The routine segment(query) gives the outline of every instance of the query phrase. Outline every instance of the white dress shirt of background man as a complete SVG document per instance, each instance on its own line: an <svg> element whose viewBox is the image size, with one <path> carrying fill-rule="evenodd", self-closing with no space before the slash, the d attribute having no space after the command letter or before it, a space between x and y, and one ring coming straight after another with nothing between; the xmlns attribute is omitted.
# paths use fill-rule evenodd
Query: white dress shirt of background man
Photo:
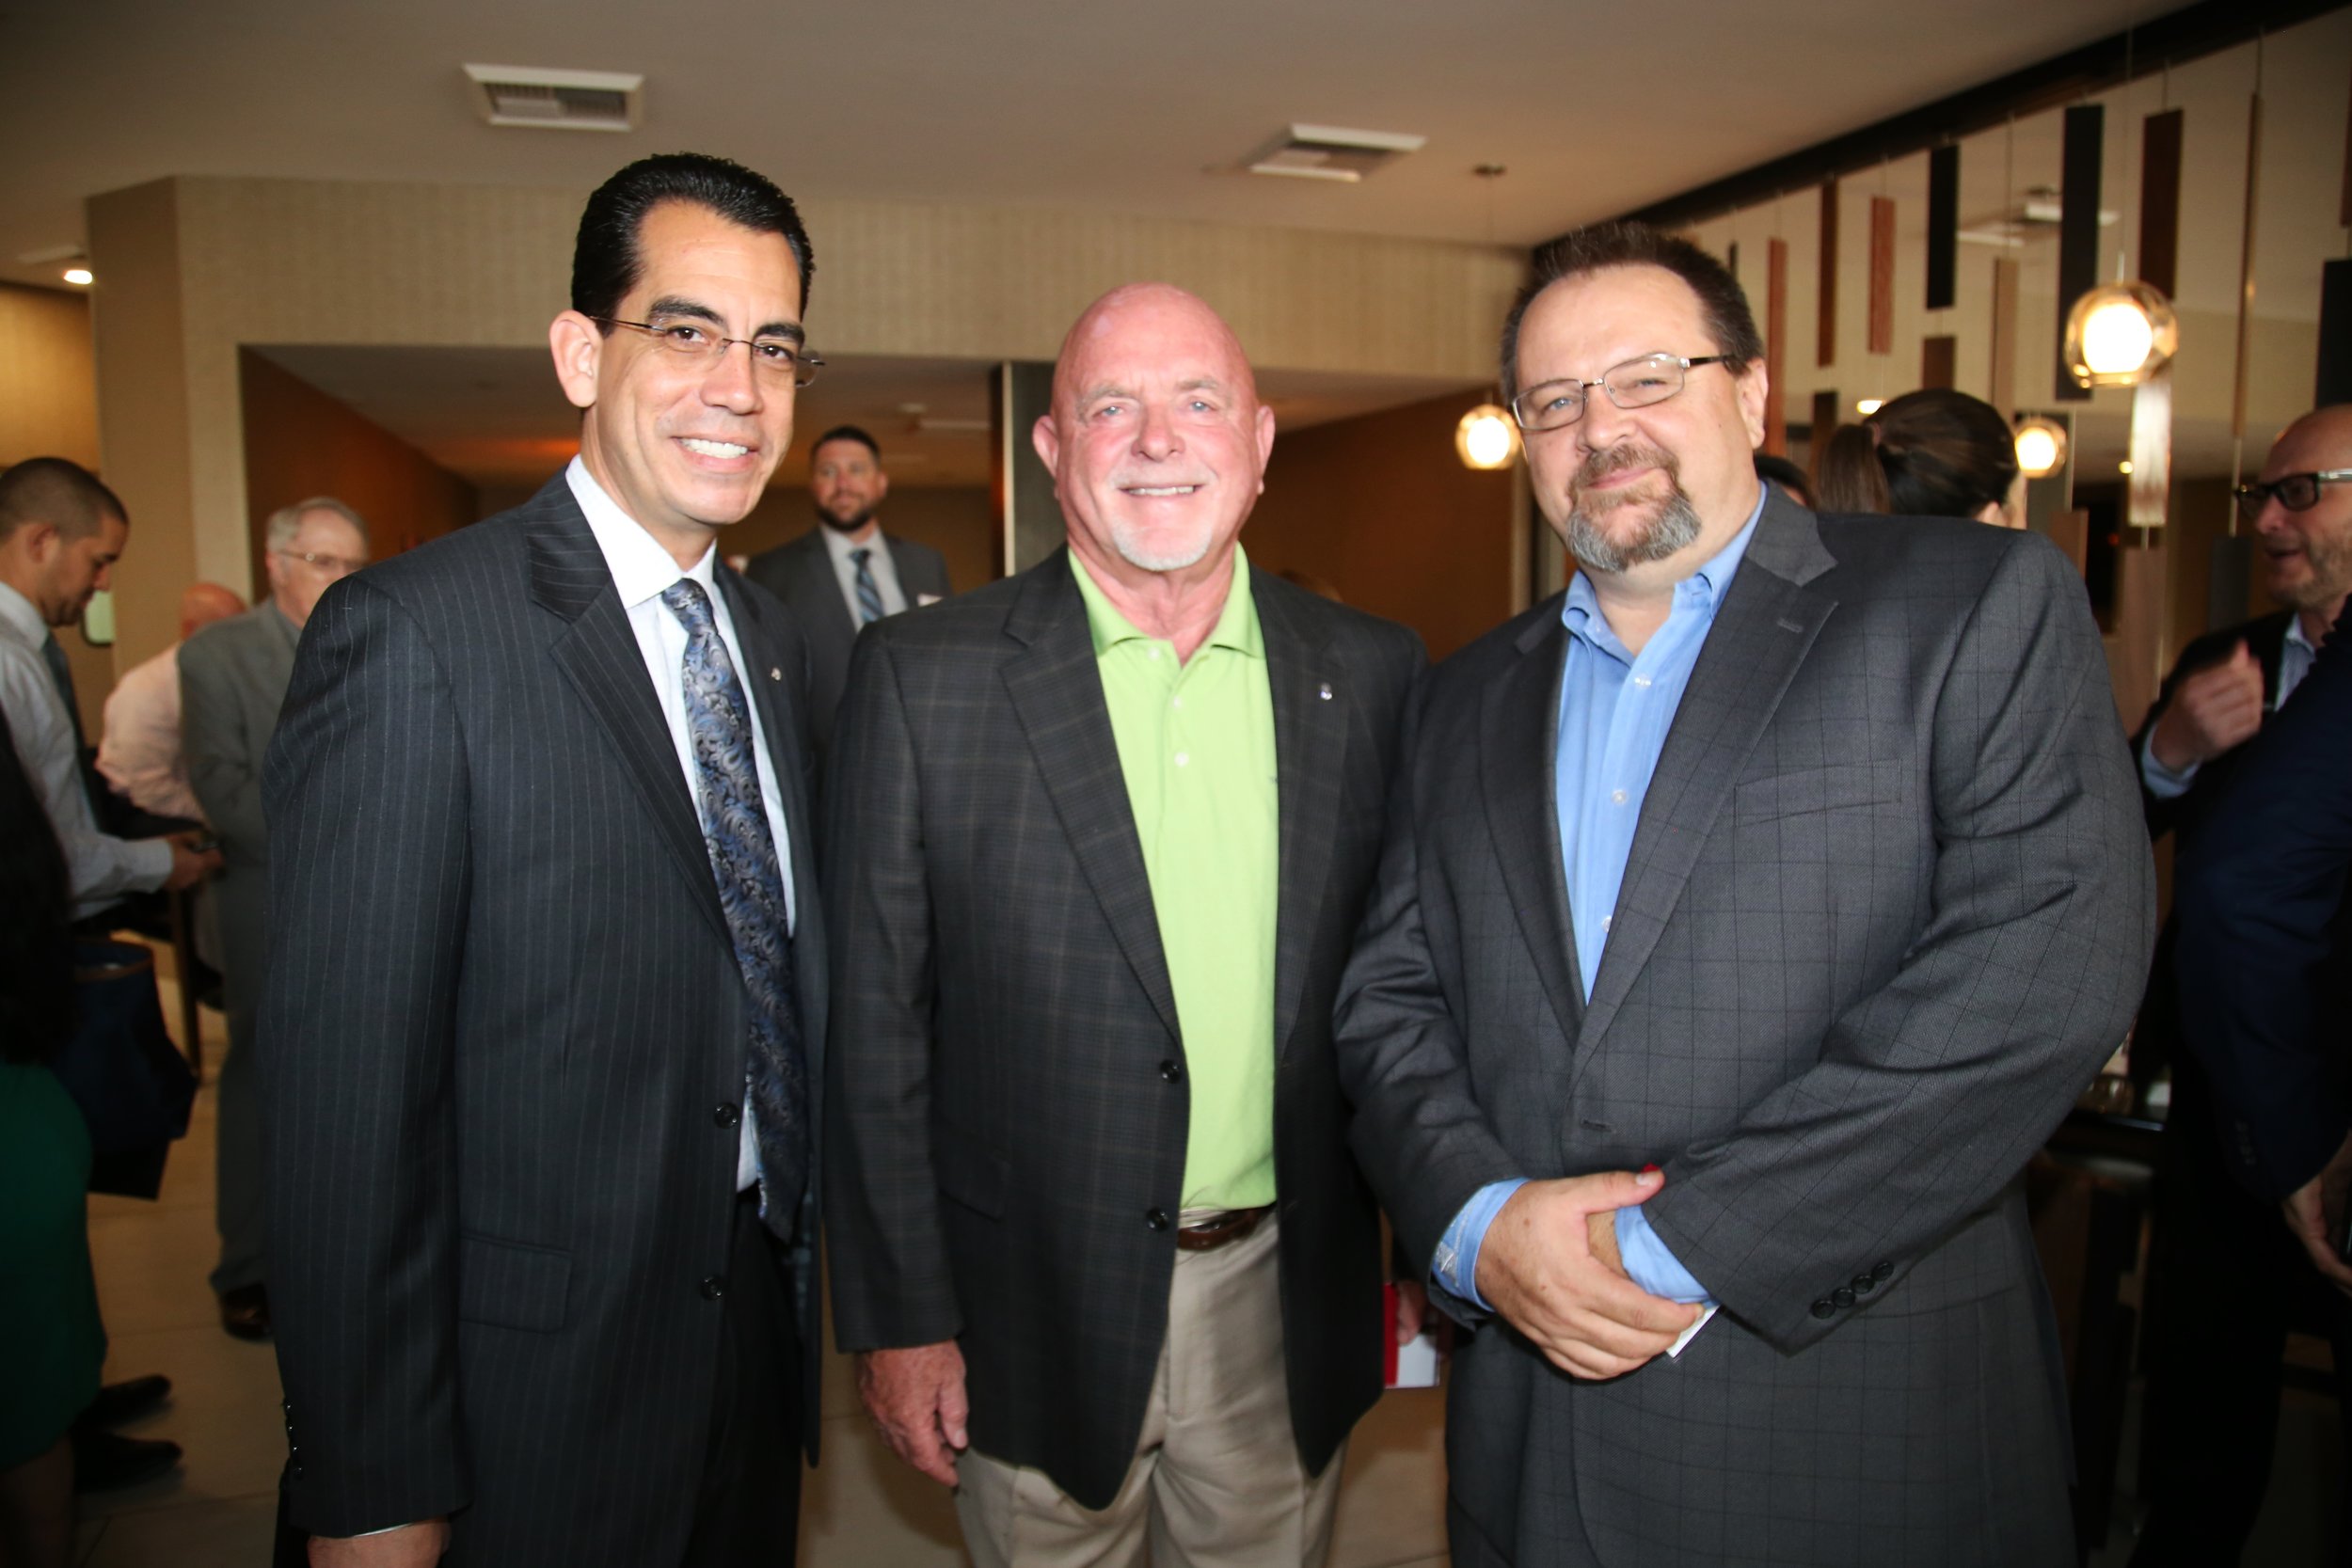
<svg viewBox="0 0 2352 1568"><path fill-rule="evenodd" d="M366 525L356 510L323 495L278 510L265 524L263 562L269 594L260 605L191 637L179 659L184 761L194 798L216 836L226 865L215 887L230 1049L216 1076L216 1223L222 1248L211 1278L224 1329L236 1338L260 1339L270 1334L265 1262L266 1202L262 1173L261 1125L252 1049L266 958L267 833L260 796L262 763L292 673L300 632L327 586L365 565L371 553Z"/></svg>
<svg viewBox="0 0 2352 1568"><path fill-rule="evenodd" d="M244 612L247 607L240 594L215 582L198 581L183 590L180 607L180 640L119 675L106 702L96 766L102 777L116 792L142 811L159 817L201 821L203 815L188 784L182 750L179 654L186 640L204 626Z"/></svg>

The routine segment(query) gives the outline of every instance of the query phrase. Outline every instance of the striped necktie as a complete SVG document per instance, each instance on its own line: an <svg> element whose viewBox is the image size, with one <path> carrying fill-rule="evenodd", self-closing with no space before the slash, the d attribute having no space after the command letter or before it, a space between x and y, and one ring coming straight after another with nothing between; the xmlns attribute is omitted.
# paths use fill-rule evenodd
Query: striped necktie
<svg viewBox="0 0 2352 1568"><path fill-rule="evenodd" d="M870 567L871 547L861 547L849 552L855 566L854 589L861 626L883 618L884 610L878 584Z"/></svg>
<svg viewBox="0 0 2352 1568"><path fill-rule="evenodd" d="M810 1144L809 1100L787 905L770 822L763 807L757 777L755 738L747 700L702 586L683 578L661 594L662 601L688 630L682 684L707 853L750 1006L751 1038L746 1069L747 1097L754 1111L762 1221L779 1237L789 1241L807 1178Z"/></svg>

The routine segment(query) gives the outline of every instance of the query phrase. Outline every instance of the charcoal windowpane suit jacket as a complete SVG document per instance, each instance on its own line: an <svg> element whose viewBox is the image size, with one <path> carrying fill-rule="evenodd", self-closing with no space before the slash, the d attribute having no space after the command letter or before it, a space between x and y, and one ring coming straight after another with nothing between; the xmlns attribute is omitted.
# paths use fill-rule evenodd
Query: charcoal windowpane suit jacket
<svg viewBox="0 0 2352 1568"><path fill-rule="evenodd" d="M1166 1331L1189 1117L1181 1029L1086 612L1064 550L1035 568L932 608L872 624L860 636L828 776L828 910L839 952L829 1098L827 1242L838 1341L850 1351L961 1340L976 1449L1044 1472L1089 1508L1107 1505L1129 1469ZM1275 1133L1284 1341L1294 1431L1307 1469L1318 1473L1380 1389L1383 1262L1372 1197L1351 1157L1329 1037L1330 1004L1375 867L1401 712L1424 658L1412 632L1252 571L1274 711L1279 790Z"/></svg>
<svg viewBox="0 0 2352 1568"><path fill-rule="evenodd" d="M1554 805L1553 763L1565 637L1556 595L1441 665L1416 701L1379 888L1339 1005L1341 1073L1359 1108L1354 1140L1408 1252L1426 1259L1460 1207L1486 1181L1663 1165L1666 1184L1644 1208L1661 1239L1724 1306L1684 1353L1609 1382L1571 1381L1506 1325L1490 1320L1454 1356L1446 1434L1456 1564L2071 1564L2066 1435L2056 1342L2015 1178L2127 1028L2149 951L2152 870L2099 641L2077 575L2039 537L1946 520L1818 517L1774 492L1720 610L1657 763L1589 1004L1577 971Z"/></svg>
<svg viewBox="0 0 2352 1568"><path fill-rule="evenodd" d="M328 591L308 626L264 776L272 850L272 956L261 1030L269 1150L273 1302L292 1451L285 1482L293 1523L338 1536L453 1513L453 1563L628 1566L677 1560L687 1543L710 1419L726 1274L748 1039L747 1000L678 755L596 538L561 474L520 508L373 566ZM826 1008L825 940L816 884L799 639L772 597L719 568L785 809L797 907L795 965L815 1094ZM814 1176L787 1283L801 1303L809 1444L818 1431Z"/></svg>

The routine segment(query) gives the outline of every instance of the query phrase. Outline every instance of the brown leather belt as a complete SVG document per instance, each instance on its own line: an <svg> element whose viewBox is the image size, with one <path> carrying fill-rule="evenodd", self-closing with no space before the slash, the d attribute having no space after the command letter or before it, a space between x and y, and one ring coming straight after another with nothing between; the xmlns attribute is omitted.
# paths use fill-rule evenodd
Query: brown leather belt
<svg viewBox="0 0 2352 1568"><path fill-rule="evenodd" d="M1251 1234L1261 1222L1273 1212L1273 1205L1245 1210L1228 1211L1193 1225L1182 1227L1176 1232L1176 1243L1180 1249L1198 1252L1213 1251L1239 1241Z"/></svg>

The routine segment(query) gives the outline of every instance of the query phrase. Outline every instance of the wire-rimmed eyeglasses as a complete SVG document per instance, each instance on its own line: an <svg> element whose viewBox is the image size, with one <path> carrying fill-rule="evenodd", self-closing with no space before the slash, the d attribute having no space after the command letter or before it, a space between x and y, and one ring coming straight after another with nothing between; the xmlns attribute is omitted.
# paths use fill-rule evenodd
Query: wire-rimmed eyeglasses
<svg viewBox="0 0 2352 1568"><path fill-rule="evenodd" d="M679 360L707 367L715 366L733 343L746 344L753 367L766 378L805 388L825 362L803 343L787 338L771 336L740 341L721 335L709 324L688 319L642 322L605 317L590 318L610 326L628 327L651 335L659 347Z"/></svg>
<svg viewBox="0 0 2352 1568"><path fill-rule="evenodd" d="M1539 433L1576 423L1586 412L1588 388L1600 387L1618 409L1629 410L1668 401L1683 389L1689 369L1731 361L1729 355L1688 357L1661 353L1645 356L1612 367L1597 380L1559 379L1537 384L1519 392L1511 402L1513 417L1523 432Z"/></svg>

